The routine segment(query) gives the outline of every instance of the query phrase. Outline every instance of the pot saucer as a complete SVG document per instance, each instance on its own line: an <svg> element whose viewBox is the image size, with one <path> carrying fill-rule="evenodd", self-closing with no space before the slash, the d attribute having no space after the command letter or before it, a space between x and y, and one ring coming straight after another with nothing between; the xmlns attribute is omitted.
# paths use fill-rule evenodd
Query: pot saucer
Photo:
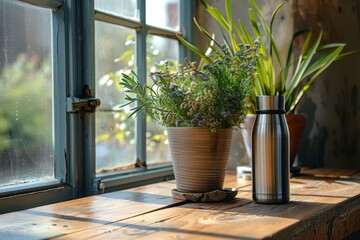
<svg viewBox="0 0 360 240"><path fill-rule="evenodd" d="M176 189L172 189L172 194L175 199L182 200L189 200L195 202L225 202L234 199L238 192L238 189L234 188L225 188L221 190L215 190L210 192L202 193L189 193L181 192Z"/></svg>

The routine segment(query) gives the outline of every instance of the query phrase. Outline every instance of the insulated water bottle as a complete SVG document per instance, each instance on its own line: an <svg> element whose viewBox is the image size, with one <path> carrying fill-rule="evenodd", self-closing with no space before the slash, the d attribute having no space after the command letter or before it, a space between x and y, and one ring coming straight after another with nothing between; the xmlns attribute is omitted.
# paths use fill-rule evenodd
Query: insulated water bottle
<svg viewBox="0 0 360 240"><path fill-rule="evenodd" d="M288 203L290 194L289 185L290 185L289 174L290 170L289 163L290 154L289 143L290 139L288 127L285 116L285 96L256 96L256 117L252 133L252 183L253 199L256 203L271 204Z"/></svg>

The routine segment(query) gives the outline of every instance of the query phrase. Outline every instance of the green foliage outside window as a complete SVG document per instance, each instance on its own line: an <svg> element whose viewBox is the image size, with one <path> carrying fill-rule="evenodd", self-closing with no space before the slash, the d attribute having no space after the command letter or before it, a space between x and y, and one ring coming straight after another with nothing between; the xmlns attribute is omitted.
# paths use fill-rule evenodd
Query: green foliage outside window
<svg viewBox="0 0 360 240"><path fill-rule="evenodd" d="M48 125L52 118L52 113L46 107L52 104L52 88L51 67L48 61L42 61L36 56L31 56L24 54L20 54L14 63L5 66L2 70L0 76L0 136L0 152L13 148L15 149L25 141L28 147L35 149L41 147L47 137L52 140L52 132L46 133L43 127ZM41 97L37 96L41 93Z"/></svg>

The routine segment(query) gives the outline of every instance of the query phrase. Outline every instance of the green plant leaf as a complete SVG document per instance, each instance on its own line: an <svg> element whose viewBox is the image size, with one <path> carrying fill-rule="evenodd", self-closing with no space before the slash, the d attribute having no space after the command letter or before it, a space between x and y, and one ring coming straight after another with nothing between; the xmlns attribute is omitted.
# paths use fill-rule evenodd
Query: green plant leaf
<svg viewBox="0 0 360 240"><path fill-rule="evenodd" d="M223 28L228 32L230 31L230 28L226 20L220 12L214 7L210 5L204 0L199 0L199 1L205 8L214 18L218 23L220 23Z"/></svg>
<svg viewBox="0 0 360 240"><path fill-rule="evenodd" d="M206 60L206 61L211 63L212 62L211 58L207 57L198 47L192 44L187 41L181 36L177 34L178 35L176 35L180 42L184 45L189 49L200 56L201 57Z"/></svg>
<svg viewBox="0 0 360 240"><path fill-rule="evenodd" d="M277 49L276 43L275 42L272 36L273 36L272 31L273 23L275 19L275 18L282 7L286 2L282 2L282 3L278 5L276 9L274 11L271 18L270 25L270 56L272 60L272 52L273 48L276 49ZM276 54L278 55L277 58L277 59L281 61L279 61L280 66L282 66L281 58L278 50L275 50ZM276 47L276 48L274 47L275 45Z"/></svg>
<svg viewBox="0 0 360 240"><path fill-rule="evenodd" d="M289 71L292 65L293 65L292 60L293 46L294 42L298 36L299 36L306 32L309 32L309 30L300 30L302 31L298 31L293 34L291 41L289 45L288 54L286 60L286 62L284 68L282 72L283 73L282 80L282 89L285 89L287 80L288 78Z"/></svg>
<svg viewBox="0 0 360 240"><path fill-rule="evenodd" d="M307 69L311 61L314 56L319 45L322 37L322 33L320 33L319 36L313 46L307 51L306 49L311 37L310 33L304 44L300 58L299 59L299 63L294 73L294 76L286 93L287 96L291 96L298 87L303 78L303 75ZM301 56L305 56L303 57L301 57Z"/></svg>
<svg viewBox="0 0 360 240"><path fill-rule="evenodd" d="M317 71L310 79L301 90L300 90L295 99L291 105L288 111L291 112L292 112L299 102L304 93L305 93L317 78L325 69L327 69L330 64L334 62L339 54L340 54L344 47L344 45L340 46L336 49L336 50L325 56L321 59L321 65L318 69L317 67Z"/></svg>
<svg viewBox="0 0 360 240"><path fill-rule="evenodd" d="M195 18L193 19L195 24L200 31L212 41L220 48L221 48L221 45L216 41L214 36L207 32L206 29L205 29L201 26L200 25Z"/></svg>
<svg viewBox="0 0 360 240"><path fill-rule="evenodd" d="M255 2L254 0L248 0L251 5L252 6L259 17L260 19L260 21L265 32L265 33L272 43L272 47L274 51L278 62L280 66L283 66L280 53L277 45L275 39L274 41L272 34L271 36L270 28L267 24L259 8ZM284 4L280 4L281 6ZM273 14L274 16L274 13Z"/></svg>
<svg viewBox="0 0 360 240"><path fill-rule="evenodd" d="M232 15L231 4L231 0L226 0L225 5L227 17L228 21L229 31L228 31L231 42L231 45L234 53L235 52L238 50L238 46L236 38L234 32L234 24Z"/></svg>

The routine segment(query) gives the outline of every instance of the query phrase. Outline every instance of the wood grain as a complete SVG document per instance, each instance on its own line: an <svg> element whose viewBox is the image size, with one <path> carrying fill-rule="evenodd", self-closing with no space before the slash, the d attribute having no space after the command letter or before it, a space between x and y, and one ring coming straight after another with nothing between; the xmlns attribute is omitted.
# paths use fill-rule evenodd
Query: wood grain
<svg viewBox="0 0 360 240"><path fill-rule="evenodd" d="M238 187L238 194L234 201L223 203L194 203L186 201L177 201L171 198L171 191L175 186L174 181L159 183L142 187L74 200L27 210L23 211L0 215L0 240L15 236L24 239L50 238L55 239L200 239L261 239L265 238L280 239L331 239L344 238L360 229L360 182L356 180L349 180L319 177L297 177L291 179L291 200L289 204L281 205L264 205L256 204L252 201L251 182L236 178L235 172L229 172L226 178L224 187ZM330 171L330 176L336 176L334 172Z"/></svg>
<svg viewBox="0 0 360 240"><path fill-rule="evenodd" d="M110 193L73 200L13 213L4 214L0 216L0 234L34 235L45 238L61 235L108 224L121 219L128 218L133 216L165 207L176 205L180 201L172 199L171 191L175 186L174 180L153 185L149 185L127 190Z"/></svg>
<svg viewBox="0 0 360 240"><path fill-rule="evenodd" d="M356 169L346 169L326 168L304 168L301 170L302 176L320 177L325 178L343 179L352 180L360 180L360 170Z"/></svg>

